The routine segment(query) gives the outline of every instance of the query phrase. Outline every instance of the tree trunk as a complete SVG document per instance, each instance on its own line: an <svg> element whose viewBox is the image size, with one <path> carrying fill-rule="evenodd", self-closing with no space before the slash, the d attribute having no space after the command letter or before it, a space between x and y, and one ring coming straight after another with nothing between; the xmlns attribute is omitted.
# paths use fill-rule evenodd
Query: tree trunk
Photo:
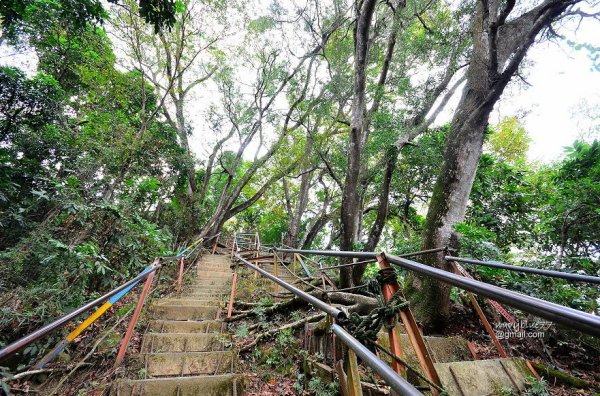
<svg viewBox="0 0 600 396"><path fill-rule="evenodd" d="M285 243L293 248L299 248L301 244L300 238L299 238L302 219L309 200L309 191L312 179L312 171L310 170L311 164L307 162L302 168L302 173L300 177L300 187L295 208L288 201L288 219L287 238ZM307 133L304 155L304 160L307 161L311 156L313 139L311 134ZM286 199L290 199L287 185L285 185L286 193Z"/></svg>
<svg viewBox="0 0 600 396"><path fill-rule="evenodd" d="M361 166L361 156L363 141L366 107L365 103L366 69L370 27L376 4L376 0L365 0L357 10L357 18L355 30L354 73L354 80L352 112L352 116L347 157L348 162L347 171L342 194L341 217L341 227L340 246L341 250L354 250L355 244L358 238L358 221L360 216L359 183L359 177ZM341 268L340 275L340 281L341 287L349 287L353 285L351 267Z"/></svg>
<svg viewBox="0 0 600 396"><path fill-rule="evenodd" d="M501 10L498 2L479 2L473 25L473 51L467 74L467 82L452 122L441 172L436 182L430 203L423 235L423 249L430 249L449 245L455 224L464 220L470 193L482 150L484 136L490 113L539 32L559 17L571 3L557 0L547 0L542 4L510 21L505 21L515 5L515 1L508 1ZM410 274L407 283L407 293L417 316L427 328L440 330L448 319L450 286L431 279ZM424 263L435 267L450 270L448 263L443 259L445 254L441 253L424 256Z"/></svg>
<svg viewBox="0 0 600 396"><path fill-rule="evenodd" d="M395 145L389 147L386 151L386 158L383 178L379 193L379 203L377 207L377 212L375 221L369 233L368 239L363 251L374 251L379 241L387 218L389 205L389 198L391 183L399 154L399 150ZM361 264L353 267L353 283L359 284L366 268L368 264Z"/></svg>

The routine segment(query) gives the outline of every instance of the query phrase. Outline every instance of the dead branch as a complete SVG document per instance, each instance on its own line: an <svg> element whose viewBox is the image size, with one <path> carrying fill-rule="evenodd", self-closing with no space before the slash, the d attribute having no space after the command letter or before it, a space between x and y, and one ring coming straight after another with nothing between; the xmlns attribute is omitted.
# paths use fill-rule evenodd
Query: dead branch
<svg viewBox="0 0 600 396"><path fill-rule="evenodd" d="M63 371L67 369L65 368L55 368L53 369L40 369L27 371L16 374L13 376L9 378L2 379L1 382L5 382L14 381L27 376L39 374L44 373L59 371Z"/></svg>
<svg viewBox="0 0 600 396"><path fill-rule="evenodd" d="M291 328L295 328L299 327L305 323L314 321L319 320L325 317L326 313L320 313L313 315L291 323L285 325L265 332L261 333L249 344L241 348L239 352L244 352L249 350L256 346L260 340L266 337L277 333L280 331Z"/></svg>
<svg viewBox="0 0 600 396"><path fill-rule="evenodd" d="M65 382L70 378L72 374L80 368L86 365L86 360L90 358L102 342L126 319L133 310L132 308L124 315L109 329L102 334L97 340L90 351L83 357L67 375L62 378L54 389L49 395L53 395L57 393Z"/></svg>
<svg viewBox="0 0 600 396"><path fill-rule="evenodd" d="M334 292L324 293L319 290L313 290L310 294L318 298L331 304L342 305L344 309L350 313L355 312L361 315L367 314L380 305L376 298L369 297L357 294L342 292ZM264 313L269 314L279 311L308 304L301 299L297 297L284 302L270 306L265 308ZM228 322L234 322L257 314L256 310L244 311L226 320Z"/></svg>
<svg viewBox="0 0 600 396"><path fill-rule="evenodd" d="M296 304L297 304L302 300L296 299L291 299L291 300L265 307L262 313L267 314L271 314L278 311L290 308ZM255 309L251 310L243 311L236 315L230 318L224 320L227 322L233 322L250 316L257 315L259 311ZM255 308L258 306L254 306ZM238 302L235 303L238 304Z"/></svg>

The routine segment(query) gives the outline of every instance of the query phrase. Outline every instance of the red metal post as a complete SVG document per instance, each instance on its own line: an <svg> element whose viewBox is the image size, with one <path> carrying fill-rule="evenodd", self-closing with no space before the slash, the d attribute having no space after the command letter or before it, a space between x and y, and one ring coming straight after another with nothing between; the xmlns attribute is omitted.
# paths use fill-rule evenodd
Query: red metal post
<svg viewBox="0 0 600 396"><path fill-rule="evenodd" d="M423 336L410 309L400 310L400 316L410 341L414 349L419 362L426 376L436 385L441 386L441 382L425 344ZM389 301L394 294L398 292L400 288L398 283L396 281L384 285L383 290L385 300ZM377 261L381 269L390 268L390 265L383 253L376 256ZM436 388L430 387L432 395L436 396L440 393ZM390 350L394 353L394 349Z"/></svg>
<svg viewBox="0 0 600 396"><path fill-rule="evenodd" d="M501 358L507 358L508 354L500 342L486 316L478 302L473 293L467 291L467 295L474 309L482 323L486 331L490 337L493 343ZM458 264L455 262L451 262L452 267L454 272L459 275L464 275L458 267Z"/></svg>
<svg viewBox="0 0 600 396"><path fill-rule="evenodd" d="M228 306L227 318L231 318L232 315L235 296L237 284L237 279L238 275L237 272L233 272L232 275L232 283L229 301Z"/></svg>
<svg viewBox="0 0 600 396"><path fill-rule="evenodd" d="M478 356L477 352L473 343L467 340L467 345L470 352L474 360L479 360L479 356Z"/></svg>
<svg viewBox="0 0 600 396"><path fill-rule="evenodd" d="M180 295L182 286L185 261L184 257L181 257L179 261L179 268L177 281L177 285L176 292L177 290L177 295Z"/></svg>
<svg viewBox="0 0 600 396"><path fill-rule="evenodd" d="M400 335L397 325L388 330L388 334L390 346L390 351L395 355L404 358L405 356L401 346ZM392 285L387 284L383 286L382 292L386 302L391 300L395 292L393 289ZM406 368L396 360L392 358L392 368L399 374L405 377L406 373ZM381 268L385 268L382 264L379 264ZM378 256L378 263L380 256ZM382 257L382 261L384 260Z"/></svg>
<svg viewBox="0 0 600 396"><path fill-rule="evenodd" d="M152 271L148 276L145 283L139 298L137 305L131 318L129 322L127 330L121 342L120 346L115 362L114 366L115 368L119 366L123 360L130 340L142 310L143 306L148 295L156 272Z"/></svg>

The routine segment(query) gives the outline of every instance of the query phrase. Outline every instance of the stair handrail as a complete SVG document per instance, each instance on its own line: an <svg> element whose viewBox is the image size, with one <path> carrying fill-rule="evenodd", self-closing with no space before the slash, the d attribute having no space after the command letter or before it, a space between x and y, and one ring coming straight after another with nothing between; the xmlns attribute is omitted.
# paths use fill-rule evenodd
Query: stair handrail
<svg viewBox="0 0 600 396"><path fill-rule="evenodd" d="M161 268L161 264L152 264L135 277L98 298L42 327L27 335L11 343L0 350L0 361L1 361L16 353L37 340L59 328L64 326L75 318L89 311L93 308L105 302L111 298L128 289L127 291L134 287L141 281L147 278L149 274Z"/></svg>
<svg viewBox="0 0 600 396"><path fill-rule="evenodd" d="M572 281L600 284L600 277L595 276L572 273L536 268L511 265L493 261L485 261L453 256L445 256L444 259L448 261L453 261L487 267L496 268L525 273L529 273L539 275L550 277L559 278Z"/></svg>
<svg viewBox="0 0 600 396"><path fill-rule="evenodd" d="M390 263L416 273L427 276L471 292L487 297L532 314L562 325L596 337L600 337L600 317L555 303L522 294L508 289L472 279L467 278L430 266L411 260L391 254L372 252L310 250L289 249L278 249L282 252L341 257L369 259L383 254Z"/></svg>

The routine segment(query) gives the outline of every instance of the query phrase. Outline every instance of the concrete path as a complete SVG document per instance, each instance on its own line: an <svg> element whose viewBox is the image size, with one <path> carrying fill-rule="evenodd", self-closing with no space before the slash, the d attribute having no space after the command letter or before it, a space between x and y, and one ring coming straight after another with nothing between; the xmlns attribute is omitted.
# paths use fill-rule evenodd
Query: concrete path
<svg viewBox="0 0 600 396"><path fill-rule="evenodd" d="M224 309L230 290L231 273L229 256L221 255L206 255L198 262L195 275L194 279L178 298L165 298L155 301L149 311L151 319L148 332L144 336L139 357L147 378L139 380L126 380L115 383L112 390L112 395L133 396L150 395L148 396L186 396L191 395L212 396L243 395L241 376L235 374L236 352L229 349L231 345L230 336L224 333L225 326L221 319L225 314Z"/></svg>

